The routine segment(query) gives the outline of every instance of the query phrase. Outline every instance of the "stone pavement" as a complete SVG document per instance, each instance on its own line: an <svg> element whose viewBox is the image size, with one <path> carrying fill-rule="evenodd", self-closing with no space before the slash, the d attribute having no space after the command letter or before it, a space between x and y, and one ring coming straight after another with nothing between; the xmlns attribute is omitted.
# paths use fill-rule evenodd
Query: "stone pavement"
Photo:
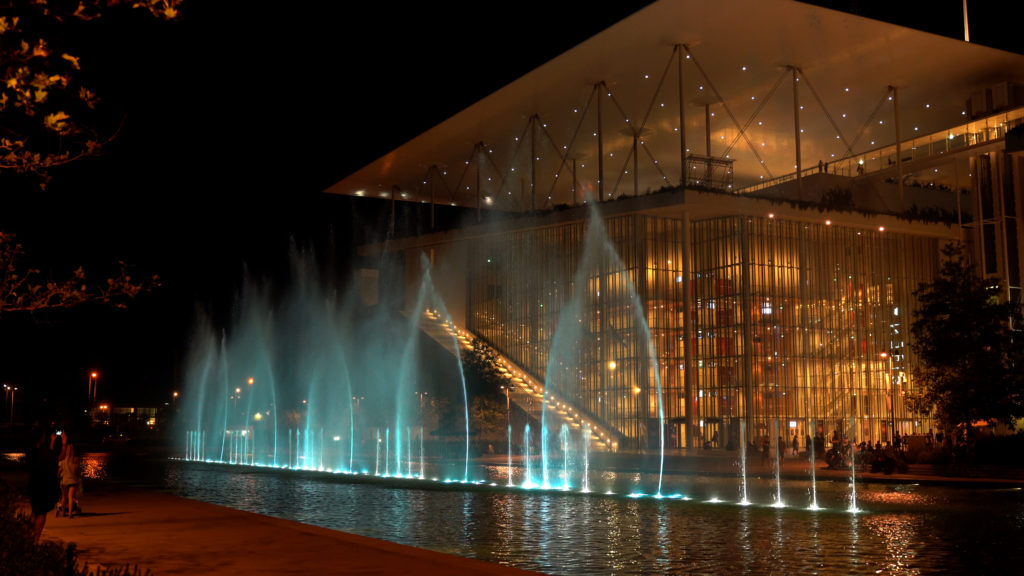
<svg viewBox="0 0 1024 576"><path fill-rule="evenodd" d="M148 570L155 576L179 574L197 575L391 575L408 574L425 575L509 576L537 574L516 568L445 554L176 497L164 493L121 485L100 483L87 485L83 502L84 513L74 518L57 517L51 512L44 529L43 538L77 544L80 563L88 563L90 568L137 567L142 575ZM16 486L22 480L4 472L3 477Z"/></svg>

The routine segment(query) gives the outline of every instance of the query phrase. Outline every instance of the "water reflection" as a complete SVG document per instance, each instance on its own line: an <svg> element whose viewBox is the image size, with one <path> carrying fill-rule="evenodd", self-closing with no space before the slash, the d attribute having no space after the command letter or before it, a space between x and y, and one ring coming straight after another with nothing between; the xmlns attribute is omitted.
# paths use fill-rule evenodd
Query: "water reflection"
<svg viewBox="0 0 1024 576"><path fill-rule="evenodd" d="M1024 563L1019 541L1024 534L1024 492L954 489L933 487L872 485L862 492L862 515L843 511L846 483L819 484L819 498L830 503L824 511L809 511L795 506L779 510L766 505L740 506L733 502L707 503L712 494L734 493L731 479L690 477L668 478L666 483L694 496L692 501L627 497L628 491L644 479L638 475L598 476L619 495L532 492L500 488L465 491L449 488L396 488L374 483L351 483L328 476L252 471L167 462L161 477L169 490L183 496L344 531L553 574L769 574L868 574L985 573L990 568ZM783 487L794 502L807 495L807 484L793 482ZM750 487L759 498L771 498L775 487L755 480Z"/></svg>
<svg viewBox="0 0 1024 576"><path fill-rule="evenodd" d="M864 518L864 525L882 540L884 546L885 564L885 572L889 574L910 575L919 575L921 572L919 568L914 567L916 552L913 548L913 544L919 542L919 525L922 519L917 516L890 514L882 514Z"/></svg>

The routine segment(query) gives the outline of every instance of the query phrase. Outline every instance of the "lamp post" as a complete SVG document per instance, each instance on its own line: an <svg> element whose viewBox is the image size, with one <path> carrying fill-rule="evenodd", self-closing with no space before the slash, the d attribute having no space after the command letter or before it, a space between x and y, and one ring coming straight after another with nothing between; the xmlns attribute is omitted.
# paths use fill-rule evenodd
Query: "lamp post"
<svg viewBox="0 0 1024 576"><path fill-rule="evenodd" d="M88 392L87 396L90 403L94 403L97 394L98 376L97 372L94 371L89 374L88 383Z"/></svg>
<svg viewBox="0 0 1024 576"><path fill-rule="evenodd" d="M419 400L418 411L418 415L421 425L423 418L423 410L425 402L425 398L423 398L429 394L428 392L423 392L415 391L414 394L418 396Z"/></svg>
<svg viewBox="0 0 1024 576"><path fill-rule="evenodd" d="M895 431L895 404L896 400L892 372L892 356L887 352L881 352L880 357L887 362L887 373L889 382L889 403L888 407L889 411L889 439L890 445L893 443Z"/></svg>
<svg viewBox="0 0 1024 576"><path fill-rule="evenodd" d="M14 394L19 388L5 384L4 383L5 395L9 392L10 396L10 416L9 425L13 426L13 422L14 400L15 402Z"/></svg>
<svg viewBox="0 0 1024 576"><path fill-rule="evenodd" d="M501 388L505 391L506 399L506 414L507 428L511 431L510 414L510 387L502 385Z"/></svg>

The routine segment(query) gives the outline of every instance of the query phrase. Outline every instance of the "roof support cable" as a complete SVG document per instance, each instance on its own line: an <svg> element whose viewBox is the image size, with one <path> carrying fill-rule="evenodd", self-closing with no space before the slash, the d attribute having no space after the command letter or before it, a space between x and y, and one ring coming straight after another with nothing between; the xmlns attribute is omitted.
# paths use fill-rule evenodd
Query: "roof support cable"
<svg viewBox="0 0 1024 576"><path fill-rule="evenodd" d="M638 130L633 125L628 115L609 88L605 85L608 96L625 121L628 128L632 133L635 142L639 134ZM611 191L611 197L615 197L615 195L623 177L627 172L629 164L633 158L635 146L634 145L626 156L622 169L619 170L617 180Z"/></svg>
<svg viewBox="0 0 1024 576"><path fill-rule="evenodd" d="M640 145L651 161L654 167L661 176L663 181L665 182L665 186L671 187L672 184L667 175L662 169L659 163L644 141L640 141ZM682 187L683 183L680 183L680 187Z"/></svg>
<svg viewBox="0 0 1024 576"><path fill-rule="evenodd" d="M642 134L658 99L658 97L670 72L673 63L679 50L679 46L675 45L670 56L651 99L638 132ZM671 183L651 151L647 146L645 140L640 139L639 143L646 153L652 164L661 176L667 186L671 186ZM679 186L683 186L683 182L680 182Z"/></svg>
<svg viewBox="0 0 1024 576"><path fill-rule="evenodd" d="M701 74L707 82L709 87L721 103L726 112L732 120L736 127L739 129L740 125L736 118L714 85L712 81L686 43L683 47L691 58ZM759 162L759 164L766 173L770 179L774 178L766 163L761 157L753 143L749 139L745 133L741 130L740 135L746 142L751 151Z"/></svg>
<svg viewBox="0 0 1024 576"><path fill-rule="evenodd" d="M871 122L888 99L891 91L891 87L887 87L886 92L879 101L875 108L866 120L851 143L851 148L856 145L857 141L863 136Z"/></svg>
<svg viewBox="0 0 1024 576"><path fill-rule="evenodd" d="M470 166L473 162L473 158L477 152L477 144L475 144L472 151L470 153L469 157L464 163L464 168L453 191L452 201L455 202L461 188L462 183L465 178Z"/></svg>
<svg viewBox="0 0 1024 576"><path fill-rule="evenodd" d="M566 162L574 149L577 137L580 135L584 121L597 93L598 85L595 85L591 91L583 110L576 128L567 146L566 154L562 156L562 161L555 173L555 180L553 181L549 195L553 194L555 183L565 167Z"/></svg>
<svg viewBox="0 0 1024 576"><path fill-rule="evenodd" d="M527 132L530 128L532 122L528 120L521 133L515 140L516 144L508 160L509 167L510 167L508 172L504 174L499 186L499 190L503 190L508 180L512 175L515 170L514 164L519 154L522 144L525 140ZM522 198L519 199L522 203ZM522 204L525 208L525 203Z"/></svg>
<svg viewBox="0 0 1024 576"><path fill-rule="evenodd" d="M723 156L728 157L735 145L767 104L771 99L783 80L789 74L791 69L785 69L780 75L776 81L763 98L761 98L757 107L726 149Z"/></svg>
<svg viewBox="0 0 1024 576"><path fill-rule="evenodd" d="M815 99L821 107L826 117L846 147L848 157L853 157L852 143L848 142L828 109L813 86L810 80L801 69L797 69L801 77L806 83Z"/></svg>
<svg viewBox="0 0 1024 576"><path fill-rule="evenodd" d="M547 129L546 123L540 122L538 117L538 121L543 135L551 145L560 160L560 167L564 165L567 157L562 152L554 138ZM556 172L553 176L552 183L546 196L545 208L549 208L553 207L554 190L558 180L558 173Z"/></svg>
<svg viewBox="0 0 1024 576"><path fill-rule="evenodd" d="M443 186L445 191L450 195L451 200L454 200L455 194L451 189L436 163L434 164L428 169L427 176L428 181L431 180L431 173L436 174L435 181L438 179Z"/></svg>
<svg viewBox="0 0 1024 576"><path fill-rule="evenodd" d="M500 177L500 182L504 182L505 176L501 169L497 164L489 147L482 142L480 144L484 152L484 157L487 162ZM500 197L503 189L499 186L495 194ZM498 197L494 199L497 201Z"/></svg>

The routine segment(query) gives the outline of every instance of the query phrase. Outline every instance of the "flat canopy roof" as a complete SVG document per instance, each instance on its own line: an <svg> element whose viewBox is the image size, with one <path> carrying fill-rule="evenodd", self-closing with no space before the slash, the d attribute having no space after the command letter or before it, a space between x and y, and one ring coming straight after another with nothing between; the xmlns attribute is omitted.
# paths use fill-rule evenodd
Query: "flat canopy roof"
<svg viewBox="0 0 1024 576"><path fill-rule="evenodd" d="M682 183L682 145L691 154L726 159L735 190L795 172L798 146L802 169L851 157L895 143L897 123L902 141L939 132L968 122L967 101L981 90L994 89L994 105L1007 104L1005 87L1024 82L1024 56L789 0L662 0L648 6L515 81L328 188L327 192L509 210L530 210L577 203L600 190L606 198L635 195ZM449 88L424 86L425 93ZM682 115L685 140L678 131Z"/></svg>

